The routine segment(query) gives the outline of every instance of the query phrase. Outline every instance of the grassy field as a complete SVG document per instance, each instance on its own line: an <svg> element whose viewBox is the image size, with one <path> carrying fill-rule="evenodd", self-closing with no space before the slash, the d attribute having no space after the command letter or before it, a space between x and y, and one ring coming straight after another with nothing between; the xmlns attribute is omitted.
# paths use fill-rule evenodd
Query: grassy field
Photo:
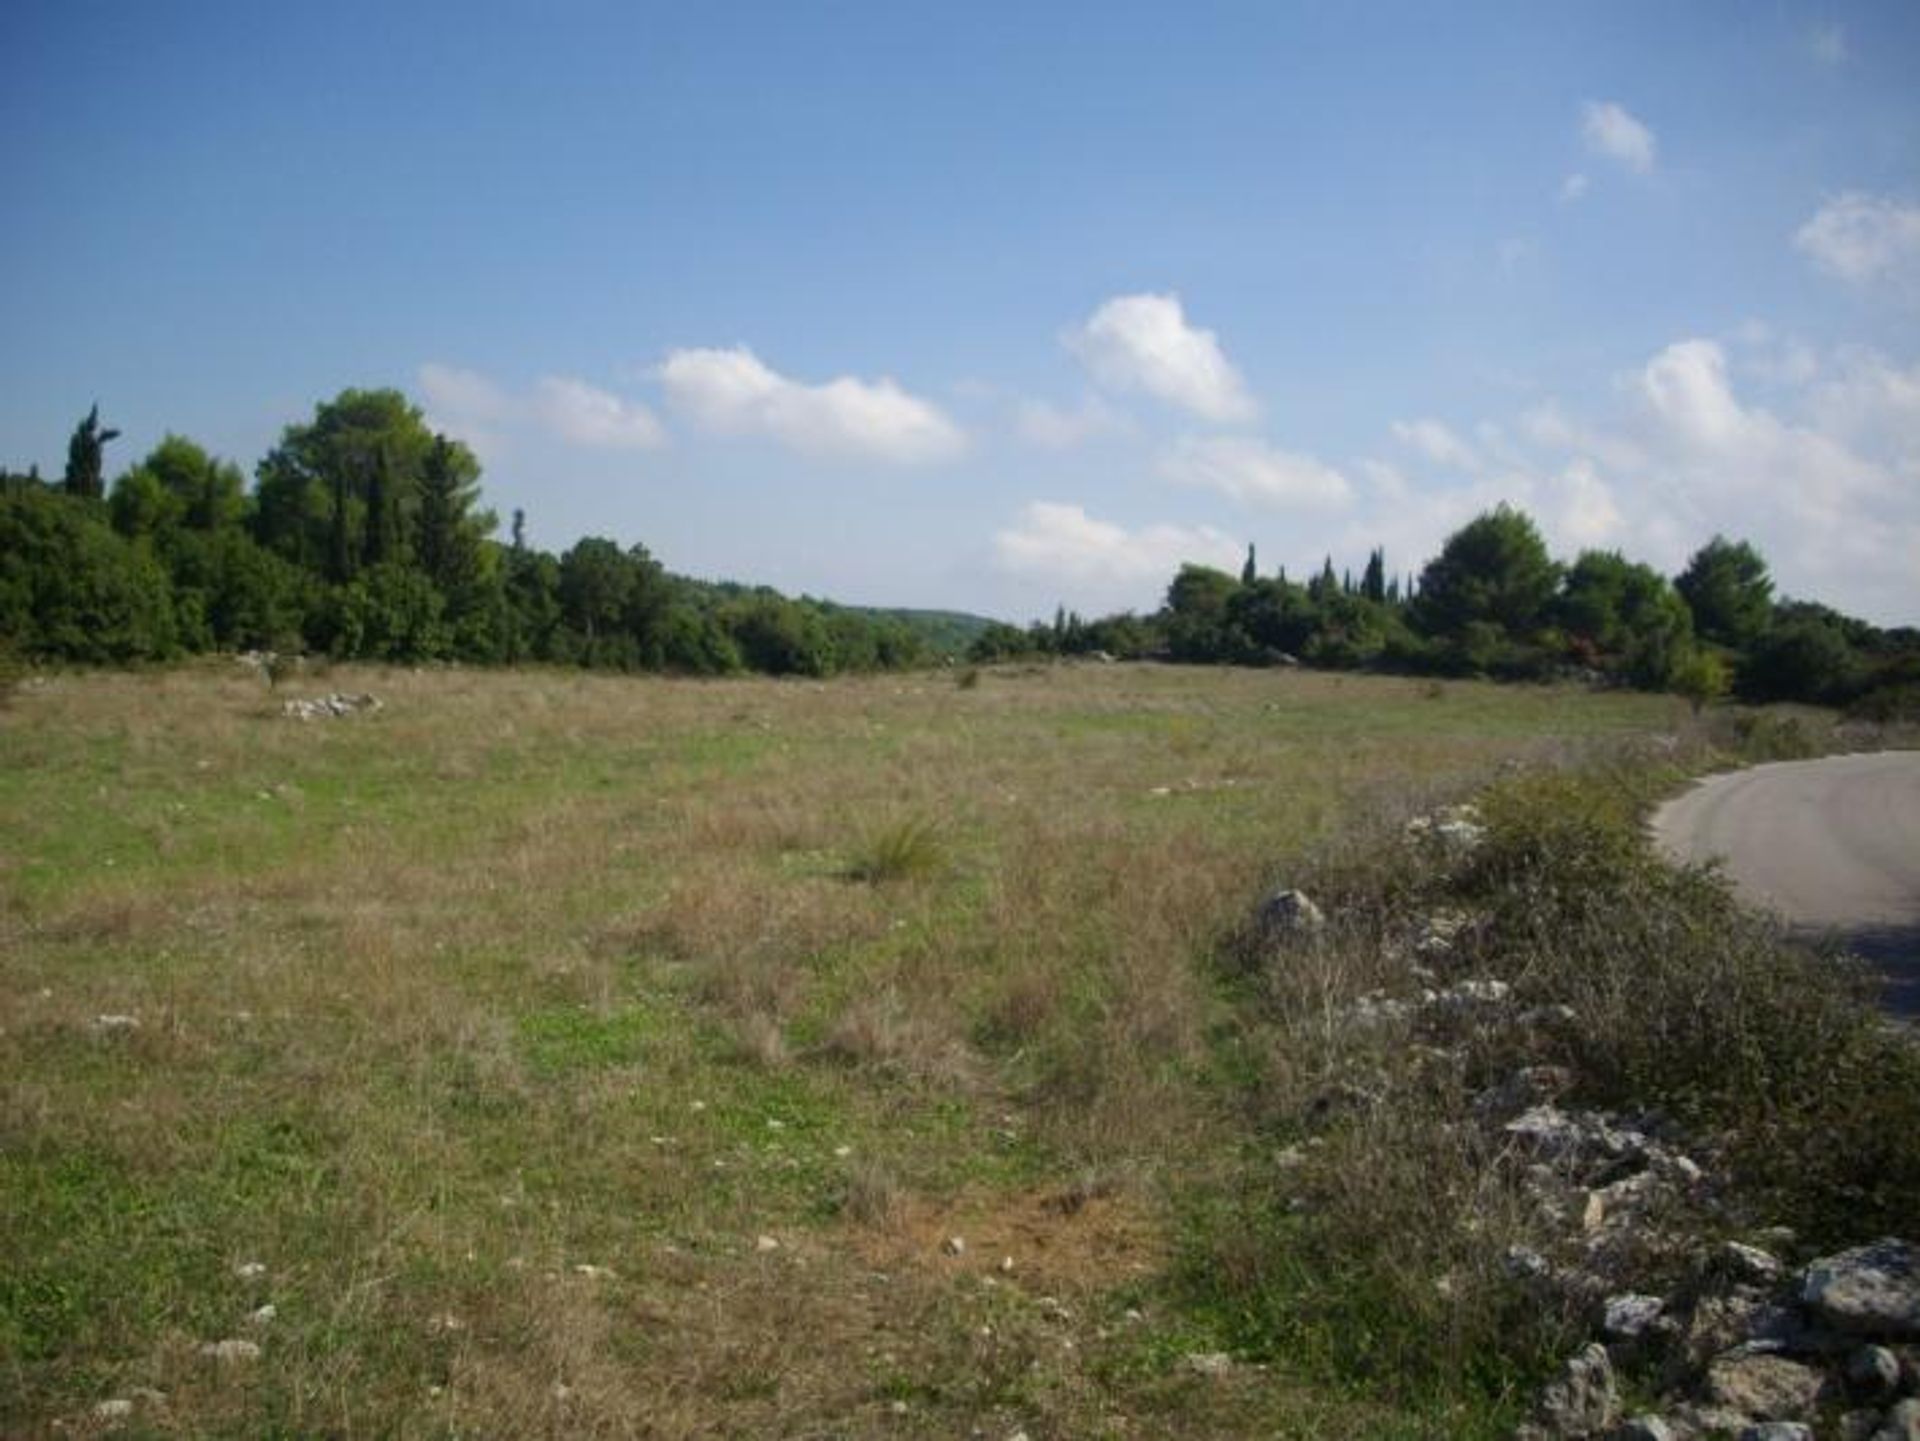
<svg viewBox="0 0 1920 1441"><path fill-rule="evenodd" d="M0 1433L279 1436L1129 1436L1470 1434L1501 1419L1345 1391L1284 1358L1203 1376L1183 1360L1223 1342L1167 1285L1186 1196L1240 1141L1213 1040L1226 998L1212 960L1221 937L1309 846L1474 788L1509 762L1681 723L1669 698L1300 673L1091 666L842 680L689 682L540 673L342 671L286 682L282 693L373 690L379 713L300 723L247 671L212 666L153 674L54 676L25 684L0 719ZM204 1354L223 1339L256 1344L254 1360ZM132 1400L130 1417L95 1416L106 1398Z"/></svg>

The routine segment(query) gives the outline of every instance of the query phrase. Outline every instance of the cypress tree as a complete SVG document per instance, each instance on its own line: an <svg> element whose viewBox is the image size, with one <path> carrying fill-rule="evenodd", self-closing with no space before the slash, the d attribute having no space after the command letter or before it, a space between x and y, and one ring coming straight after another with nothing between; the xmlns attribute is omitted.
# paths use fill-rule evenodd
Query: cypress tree
<svg viewBox="0 0 1920 1441"><path fill-rule="evenodd" d="M100 427L97 401L82 421L77 425L69 442L68 459L63 481L67 493L87 499L100 499L104 497L103 446L120 434L119 430Z"/></svg>
<svg viewBox="0 0 1920 1441"><path fill-rule="evenodd" d="M1249 543L1245 562L1241 574L1241 585L1246 586L1251 586L1257 578L1257 570L1254 544Z"/></svg>

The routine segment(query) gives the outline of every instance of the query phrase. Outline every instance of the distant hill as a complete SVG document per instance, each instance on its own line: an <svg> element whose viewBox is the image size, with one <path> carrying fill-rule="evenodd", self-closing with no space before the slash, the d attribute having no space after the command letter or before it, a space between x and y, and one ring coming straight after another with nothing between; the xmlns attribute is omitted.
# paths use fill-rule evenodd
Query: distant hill
<svg viewBox="0 0 1920 1441"><path fill-rule="evenodd" d="M996 622L984 617L969 613L943 610L904 608L837 607L876 621L893 621L903 625L922 637L930 648L943 655L960 656L965 654L977 638Z"/></svg>

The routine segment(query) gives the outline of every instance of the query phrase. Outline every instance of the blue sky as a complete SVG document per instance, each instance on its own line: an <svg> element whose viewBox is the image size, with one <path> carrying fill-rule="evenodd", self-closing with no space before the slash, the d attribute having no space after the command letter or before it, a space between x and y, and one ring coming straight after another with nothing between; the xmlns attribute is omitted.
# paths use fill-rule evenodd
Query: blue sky
<svg viewBox="0 0 1920 1441"><path fill-rule="evenodd" d="M1254 541L1264 568L1360 563L1374 543L1412 570L1459 524L1502 499L1533 513L1558 553L1612 546L1671 570L1716 530L1754 540L1784 589L1887 622L1920 622L1920 5L1892 4L1129 5L101 4L15 0L0 11L0 463L58 471L70 425L95 398L126 434L108 454L117 469L174 429L251 468L285 426L345 386L397 385L482 454L488 500L553 549L591 532L644 543L671 568L872 603L948 605L1008 616L1153 605L1181 559L1232 563Z"/></svg>

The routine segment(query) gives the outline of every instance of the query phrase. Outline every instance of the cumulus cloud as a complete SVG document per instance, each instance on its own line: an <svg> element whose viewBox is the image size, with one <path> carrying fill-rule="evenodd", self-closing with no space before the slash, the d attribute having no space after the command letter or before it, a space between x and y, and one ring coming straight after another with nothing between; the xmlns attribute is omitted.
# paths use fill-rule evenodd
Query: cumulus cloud
<svg viewBox="0 0 1920 1441"><path fill-rule="evenodd" d="M1860 287L1884 284L1920 293L1920 205L1862 192L1847 192L1827 202L1794 233L1793 244L1821 270Z"/></svg>
<svg viewBox="0 0 1920 1441"><path fill-rule="evenodd" d="M1436 464L1464 471L1472 471L1479 467L1480 459L1472 447L1442 422L1434 419L1421 419L1409 422L1393 421L1391 428L1393 435L1400 444Z"/></svg>
<svg viewBox="0 0 1920 1441"><path fill-rule="evenodd" d="M1656 136L1650 128L1617 103L1589 101L1583 108L1582 133L1589 150L1595 154L1616 162L1639 174L1651 173L1655 165L1657 146Z"/></svg>
<svg viewBox="0 0 1920 1441"><path fill-rule="evenodd" d="M1565 177L1559 189L1559 197L1562 202L1571 203L1582 199L1590 188L1590 179L1585 173L1575 172Z"/></svg>
<svg viewBox="0 0 1920 1441"><path fill-rule="evenodd" d="M1067 333L1063 340L1099 384L1115 391L1146 393L1210 421L1227 422L1251 418L1256 408L1242 378L1226 356L1213 331L1189 325L1178 295L1139 294L1116 297L1103 303L1083 325Z"/></svg>
<svg viewBox="0 0 1920 1441"><path fill-rule="evenodd" d="M803 383L776 372L745 347L675 349L656 372L671 404L706 429L725 434L761 434L802 453L853 456L895 463L923 463L949 459L965 448L964 434L937 406L906 391L890 378L869 381L847 376L820 383Z"/></svg>
<svg viewBox="0 0 1920 1441"><path fill-rule="evenodd" d="M665 432L656 416L646 406L628 401L580 380L561 377L545 377L536 386L534 403L538 415L553 433L570 444L590 448L621 449L652 449L665 444Z"/></svg>
<svg viewBox="0 0 1920 1441"><path fill-rule="evenodd" d="M477 371L432 361L419 367L419 381L430 425L464 440L486 463L498 462L525 444L556 440L570 447L592 449L654 449L667 443L667 434L657 418L645 405L626 400L577 378L545 376L528 392L515 392Z"/></svg>
<svg viewBox="0 0 1920 1441"><path fill-rule="evenodd" d="M1088 397L1080 406L1068 409L1037 401L1022 402L1016 414L1016 431L1027 443L1044 449L1067 450L1096 439L1127 434L1134 428L1126 416L1097 397Z"/></svg>
<svg viewBox="0 0 1920 1441"><path fill-rule="evenodd" d="M505 391L493 381L479 372L437 362L427 362L419 368L420 387L430 408L472 420L486 421L503 418L512 405Z"/></svg>
<svg viewBox="0 0 1920 1441"><path fill-rule="evenodd" d="M1161 453L1158 467L1163 477L1182 485L1212 490L1239 502L1279 508L1331 511L1350 503L1353 486L1340 471L1310 456L1279 450L1254 437L1185 437Z"/></svg>
<svg viewBox="0 0 1920 1441"><path fill-rule="evenodd" d="M1236 565L1243 551L1239 543L1215 528L1157 524L1134 530L1092 517L1079 505L1035 500L1024 507L1015 523L994 535L995 564L1011 574L1068 584L1082 594L1145 594L1143 588L1163 586L1184 562L1223 566Z"/></svg>

